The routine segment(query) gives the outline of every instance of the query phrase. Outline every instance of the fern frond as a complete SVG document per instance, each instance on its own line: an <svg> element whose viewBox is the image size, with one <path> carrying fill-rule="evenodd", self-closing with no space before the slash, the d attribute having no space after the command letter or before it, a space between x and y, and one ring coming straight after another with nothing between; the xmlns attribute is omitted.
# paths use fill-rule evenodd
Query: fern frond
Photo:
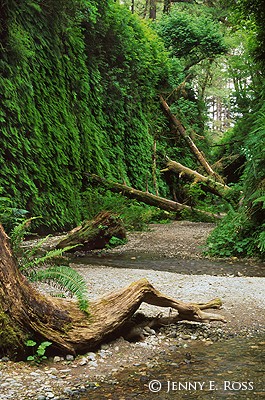
<svg viewBox="0 0 265 400"><path fill-rule="evenodd" d="M48 238L52 236L50 234L40 240L31 248L27 250L25 250L25 253L26 255L29 259L37 254L38 251L41 247L48 239Z"/></svg>
<svg viewBox="0 0 265 400"><path fill-rule="evenodd" d="M81 245L75 245L71 246L68 246L62 249L54 249L47 252L42 257L34 258L33 260L26 262L22 267L21 265L20 270L24 271L25 270L37 267L42 264L47 263L45 262L50 261L55 258L60 256L65 252L74 248Z"/></svg>
<svg viewBox="0 0 265 400"><path fill-rule="evenodd" d="M28 278L33 282L39 281L49 283L54 281L62 287L67 290L74 295L75 295L78 300L80 310L88 313L88 305L89 305L87 297L87 287L86 283L84 279L78 272L71 268L66 266L52 266L42 270L35 270L29 274Z"/></svg>
<svg viewBox="0 0 265 400"><path fill-rule="evenodd" d="M258 238L258 247L261 253L264 254L265 252L265 230L262 232L261 232ZM265 229L265 226L264 227Z"/></svg>
<svg viewBox="0 0 265 400"><path fill-rule="evenodd" d="M27 219L16 226L14 228L10 236L11 240L12 249L14 253L14 254L18 254L19 251L23 240L26 233L27 233L27 229L32 221L42 217L33 217L28 219Z"/></svg>

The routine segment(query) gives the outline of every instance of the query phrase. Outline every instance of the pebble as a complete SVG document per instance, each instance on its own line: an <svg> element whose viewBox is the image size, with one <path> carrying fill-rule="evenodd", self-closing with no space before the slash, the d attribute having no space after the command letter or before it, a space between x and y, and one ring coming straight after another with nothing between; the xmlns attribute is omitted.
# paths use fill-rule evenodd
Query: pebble
<svg viewBox="0 0 265 400"><path fill-rule="evenodd" d="M88 352L86 356L88 360L95 361L96 359L96 354L93 352ZM101 354L101 351L100 352Z"/></svg>
<svg viewBox="0 0 265 400"><path fill-rule="evenodd" d="M88 364L91 369L94 369L98 367L98 363L95 361L90 361Z"/></svg>
<svg viewBox="0 0 265 400"><path fill-rule="evenodd" d="M69 361L74 361L74 359L75 359L73 355L68 354L67 356L66 354L66 360Z"/></svg>
<svg viewBox="0 0 265 400"><path fill-rule="evenodd" d="M180 337L182 338L180 339L187 340L191 339L191 336L189 335L184 335L186 334L182 335Z"/></svg>
<svg viewBox="0 0 265 400"><path fill-rule="evenodd" d="M61 357L59 356L55 356L53 359L54 363L60 362L61 361Z"/></svg>
<svg viewBox="0 0 265 400"><path fill-rule="evenodd" d="M34 371L32 372L28 375L35 377L39 377L40 375L40 373Z"/></svg>

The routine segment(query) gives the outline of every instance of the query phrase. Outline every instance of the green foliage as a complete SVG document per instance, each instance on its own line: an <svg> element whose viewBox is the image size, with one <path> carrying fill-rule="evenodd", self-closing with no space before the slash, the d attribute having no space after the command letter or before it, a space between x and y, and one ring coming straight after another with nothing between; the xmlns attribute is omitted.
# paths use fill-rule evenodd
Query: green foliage
<svg viewBox="0 0 265 400"><path fill-rule="evenodd" d="M26 249L22 247L22 243L26 230L33 218L29 219L16 226L11 235L11 239L12 249L15 255L18 259L18 266L21 272L32 282L43 282L59 286L73 295L77 298L80 310L89 314L88 309L89 304L87 298L87 286L83 277L73 269L67 266L54 265L54 261L66 251L77 246L69 246L63 249L56 249L44 252L46 254L39 254L40 248L48 237L41 240L34 246L32 248ZM44 269L39 269L41 265Z"/></svg>
<svg viewBox="0 0 265 400"><path fill-rule="evenodd" d="M254 24L256 40L255 38L255 47L254 52L257 61L264 65L265 55L264 45L265 43L265 36L264 21L265 17L264 0L240 0L235 3L232 3L234 13L238 21L241 21L242 25L249 26Z"/></svg>
<svg viewBox="0 0 265 400"><path fill-rule="evenodd" d="M108 244L108 247L114 247L122 245L123 245L128 241L125 239L121 239L117 237L113 236L110 240Z"/></svg>
<svg viewBox="0 0 265 400"><path fill-rule="evenodd" d="M102 175L125 178L140 189L144 187L146 170L150 168L152 156L152 119L155 114L156 90L166 74L167 57L162 44L154 32L124 8L110 1L100 2L92 0L82 1L71 0L63 1L51 0L44 2L26 0L18 4L6 1L1 9L3 26L8 26L1 38L3 56L0 61L0 89L1 93L0 110L1 137L0 156L0 184L9 198L34 215L42 215L42 220L34 220L34 226L43 232L69 228L80 223L84 214L81 202L81 195L84 172L92 172Z"/></svg>
<svg viewBox="0 0 265 400"><path fill-rule="evenodd" d="M27 210L21 209L14 207L13 201L8 197L2 196L1 195L3 191L1 187L0 188L0 221L4 228L7 233L10 233L13 228L18 224L23 221L26 216L29 212Z"/></svg>
<svg viewBox="0 0 265 400"><path fill-rule="evenodd" d="M135 200L130 200L119 194L115 194L109 191L98 189L97 190L87 189L83 194L83 200L85 204L90 204L93 206L88 211L86 218L90 219L103 210L107 210L113 213L120 215L125 226L126 230L136 230L141 231L146 229L148 223L164 221L173 218L170 213L142 203L140 203Z"/></svg>
<svg viewBox="0 0 265 400"><path fill-rule="evenodd" d="M80 310L89 314L88 309L89 304L87 298L87 286L86 282L81 275L71 268L66 266L51 266L41 270L35 269L27 274L28 279L33 282L41 282L50 283L50 281L53 285L55 281L57 287L60 287L68 291L78 299L78 303Z"/></svg>
<svg viewBox="0 0 265 400"><path fill-rule="evenodd" d="M16 224L10 233L11 244L13 252L18 255L20 251L21 247L21 245L24 239L26 234L28 234L27 229L30 225L32 221L39 217L32 217L34 218L27 219L21 222ZM27 252L25 252L26 256Z"/></svg>
<svg viewBox="0 0 265 400"><path fill-rule="evenodd" d="M248 256L253 255L253 245L251 237L246 237L245 235L244 228L250 234L253 227L249 222L245 214L237 212L231 209L227 215L221 222L218 226L218 229L215 229L210 235L208 239L208 247L207 254L214 255L219 257L242 256Z"/></svg>
<svg viewBox="0 0 265 400"><path fill-rule="evenodd" d="M265 218L265 188L264 171L265 155L263 146L261 145L265 140L265 121L264 104L263 109L255 114L256 123L252 129L251 133L247 138L244 146L247 159L242 177L242 184L244 196L243 205L236 211L230 211L227 216L210 236L209 241L209 254L224 256L237 255L265 257L264 234L265 226L264 222Z"/></svg>
<svg viewBox="0 0 265 400"><path fill-rule="evenodd" d="M41 343L40 343L37 348L34 354L27 357L27 361L32 361L37 364L39 364L48 358L47 357L46 355L45 355L47 347L51 346L52 344L51 342L45 341ZM34 347L38 344L35 341L31 340L27 340L25 344L28 347Z"/></svg>
<svg viewBox="0 0 265 400"><path fill-rule="evenodd" d="M178 6L174 7L168 15L164 15L157 27L158 32L159 32L172 56L180 58L184 61L185 68L187 69L205 59L215 57L216 55L223 54L227 49L219 29L209 14L203 12L201 7L197 8L193 6L189 5L184 7Z"/></svg>

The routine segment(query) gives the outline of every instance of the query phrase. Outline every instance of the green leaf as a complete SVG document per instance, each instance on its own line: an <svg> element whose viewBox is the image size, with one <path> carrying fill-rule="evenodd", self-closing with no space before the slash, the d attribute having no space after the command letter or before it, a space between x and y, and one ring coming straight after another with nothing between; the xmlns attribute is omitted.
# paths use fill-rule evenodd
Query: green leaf
<svg viewBox="0 0 265 400"><path fill-rule="evenodd" d="M54 281L62 287L66 289L76 296L78 300L80 309L83 311L88 313L87 285L83 277L73 269L69 267L65 266L52 266L42 270L36 270L29 274L29 280L36 282L36 281L49 282Z"/></svg>
<svg viewBox="0 0 265 400"><path fill-rule="evenodd" d="M25 346L31 347L35 346L37 343L35 341L31 340L27 340L25 344L27 345Z"/></svg>

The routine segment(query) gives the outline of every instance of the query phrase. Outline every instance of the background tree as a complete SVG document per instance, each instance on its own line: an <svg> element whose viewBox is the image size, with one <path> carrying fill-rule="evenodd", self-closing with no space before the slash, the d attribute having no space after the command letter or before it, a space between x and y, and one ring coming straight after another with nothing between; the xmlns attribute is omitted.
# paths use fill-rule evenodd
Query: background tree
<svg viewBox="0 0 265 400"><path fill-rule="evenodd" d="M263 1L243 1L238 3L235 12L238 17L239 14L245 17L240 21L243 27L251 24L257 33L257 39L255 46L251 46L252 53L256 58L255 70L256 72L256 87L254 92L246 104L243 105L243 116L237 123L233 130L233 135L228 137L226 143L228 147L233 148L238 143L244 155L245 162L243 166L241 177L239 177L240 187L243 192L241 204L239 208L235 210L231 210L227 217L213 233L209 240L210 251L212 254L231 255L251 255L255 254L264 258L265 252L265 172L264 167L265 155L263 145L265 139L264 122L264 96L265 92L264 83L264 59L262 58L265 42L264 25L261 24L260 16L264 15ZM249 77L249 87L252 83ZM249 109L244 108L247 104Z"/></svg>

